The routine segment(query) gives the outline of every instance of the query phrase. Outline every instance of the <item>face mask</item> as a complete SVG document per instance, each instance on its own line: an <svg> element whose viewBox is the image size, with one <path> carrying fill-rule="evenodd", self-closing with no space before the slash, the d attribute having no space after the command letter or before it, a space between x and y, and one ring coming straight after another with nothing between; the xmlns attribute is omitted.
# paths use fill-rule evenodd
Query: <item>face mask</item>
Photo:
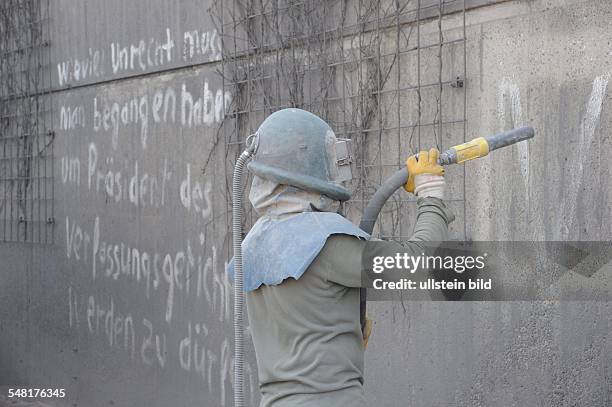
<svg viewBox="0 0 612 407"><path fill-rule="evenodd" d="M249 194L249 200L258 214L263 215L278 216L287 214L316 211L327 212L335 212L338 208L339 202L317 192L305 191L295 187L281 184L255 176L253 180Z"/></svg>

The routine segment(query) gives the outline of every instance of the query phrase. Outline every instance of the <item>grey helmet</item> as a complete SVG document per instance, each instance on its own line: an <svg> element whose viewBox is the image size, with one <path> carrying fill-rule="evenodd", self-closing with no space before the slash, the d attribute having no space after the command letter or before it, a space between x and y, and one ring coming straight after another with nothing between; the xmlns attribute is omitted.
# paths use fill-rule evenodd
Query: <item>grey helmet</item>
<svg viewBox="0 0 612 407"><path fill-rule="evenodd" d="M350 165L350 151L347 144L336 152L337 144L347 140L338 140L330 126L324 121L312 113L296 108L288 108L276 112L269 116L261 125L257 131L256 152L254 158L248 165L249 170L260 177L282 184L294 186L304 190L319 192L335 200L344 201L350 199L350 192L338 183L345 179L342 175Z"/></svg>

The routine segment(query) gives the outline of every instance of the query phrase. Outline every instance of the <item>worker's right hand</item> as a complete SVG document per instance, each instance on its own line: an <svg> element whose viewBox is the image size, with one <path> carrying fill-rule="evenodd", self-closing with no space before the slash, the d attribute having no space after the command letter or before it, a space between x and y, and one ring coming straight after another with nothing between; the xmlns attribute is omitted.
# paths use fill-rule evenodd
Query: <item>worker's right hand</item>
<svg viewBox="0 0 612 407"><path fill-rule="evenodd" d="M418 155L413 155L408 158L406 165L409 176L407 182L404 187L407 192L413 193L419 197L434 197L444 199L444 189L445 185L444 176L444 170L442 166L438 164L439 151L435 148L433 148L428 151L420 151Z"/></svg>

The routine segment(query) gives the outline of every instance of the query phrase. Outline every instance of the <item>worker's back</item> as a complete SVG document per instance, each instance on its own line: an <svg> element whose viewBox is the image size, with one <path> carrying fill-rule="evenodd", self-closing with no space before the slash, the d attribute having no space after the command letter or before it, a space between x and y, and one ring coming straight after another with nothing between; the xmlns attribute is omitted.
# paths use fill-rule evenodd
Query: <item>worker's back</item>
<svg viewBox="0 0 612 407"><path fill-rule="evenodd" d="M359 285L359 262L364 241L352 236L336 235L329 238L325 246L316 259L298 280L290 278L278 285L264 286L247 294L247 301L250 325L257 358L260 386L262 396L261 407L307 406L365 406L362 386L363 382L363 347L359 319L359 289L350 287ZM338 267L343 258L350 260ZM342 251L338 251L340 244Z"/></svg>

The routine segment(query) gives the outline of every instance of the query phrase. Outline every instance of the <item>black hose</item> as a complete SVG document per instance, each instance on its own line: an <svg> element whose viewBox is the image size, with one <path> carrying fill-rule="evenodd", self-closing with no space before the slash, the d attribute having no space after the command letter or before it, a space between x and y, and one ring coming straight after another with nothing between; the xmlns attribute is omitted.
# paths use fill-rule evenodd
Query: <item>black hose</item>
<svg viewBox="0 0 612 407"><path fill-rule="evenodd" d="M407 182L408 176L407 168L404 168L398 171L385 181L377 191L369 202L365 210L359 225L360 228L369 234L371 234L373 230L379 214L382 208L391 195L400 188ZM366 310L367 292L365 288L360 288L360 320L362 332L364 331L366 319Z"/></svg>
<svg viewBox="0 0 612 407"><path fill-rule="evenodd" d="M407 168L404 167L403 169L399 170L386 180L376 192L366 207L359 225L360 228L369 234L371 234L380 212L383 206L393 193L401 187L407 182L408 174Z"/></svg>

